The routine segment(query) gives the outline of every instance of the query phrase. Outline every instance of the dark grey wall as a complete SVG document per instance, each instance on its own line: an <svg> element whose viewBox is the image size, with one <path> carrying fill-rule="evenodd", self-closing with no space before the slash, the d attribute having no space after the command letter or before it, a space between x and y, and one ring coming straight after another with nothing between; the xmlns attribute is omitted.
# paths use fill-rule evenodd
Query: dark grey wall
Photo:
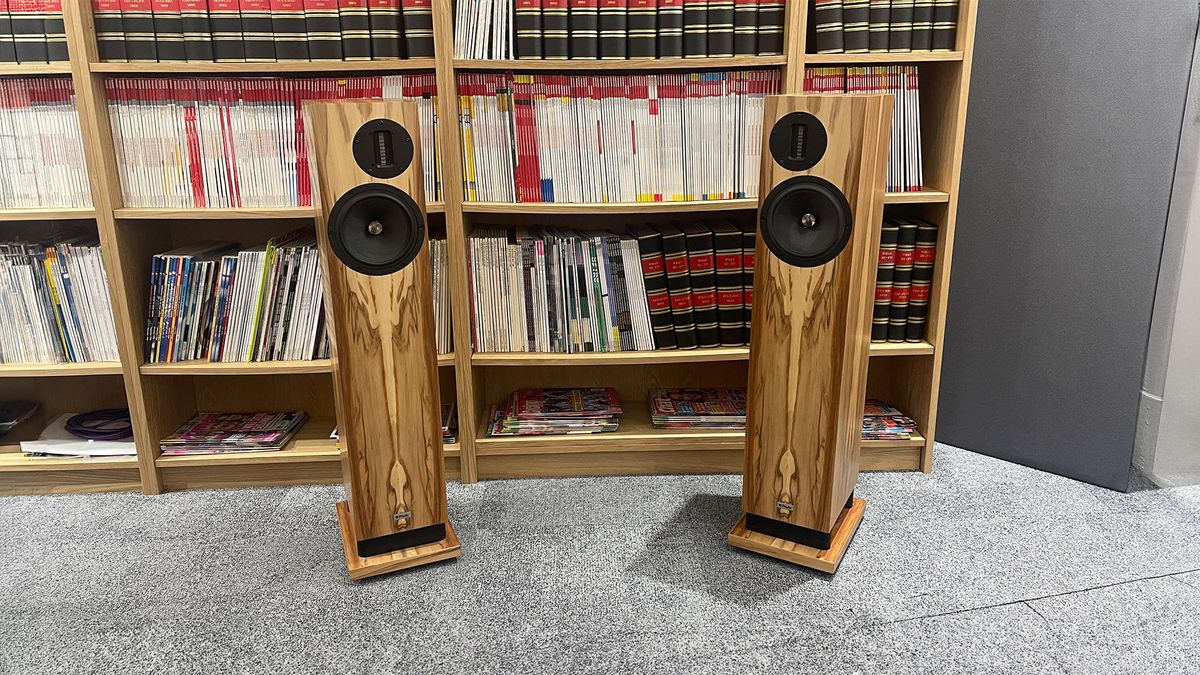
<svg viewBox="0 0 1200 675"><path fill-rule="evenodd" d="M979 12L936 439L940 441L1117 489L1127 489L1146 346L1197 21L1197 0L982 0Z"/></svg>

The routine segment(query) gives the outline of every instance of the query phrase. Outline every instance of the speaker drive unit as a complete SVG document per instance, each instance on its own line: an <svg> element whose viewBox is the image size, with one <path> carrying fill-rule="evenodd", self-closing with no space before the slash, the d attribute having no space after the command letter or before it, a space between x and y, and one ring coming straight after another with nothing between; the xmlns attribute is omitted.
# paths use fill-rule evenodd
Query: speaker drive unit
<svg viewBox="0 0 1200 675"><path fill-rule="evenodd" d="M348 499L337 506L349 577L357 579L457 557L461 547L448 519L432 292L419 142L419 119L415 103L399 101L346 101L306 103L306 119L316 176L315 202L330 333L339 439Z"/></svg>
<svg viewBox="0 0 1200 675"><path fill-rule="evenodd" d="M775 96L765 99L762 180L749 369L742 517L727 536L731 545L830 573L835 572L863 514L865 502L852 496L859 472L859 451L870 342L872 295L881 226L892 108L891 96Z"/></svg>

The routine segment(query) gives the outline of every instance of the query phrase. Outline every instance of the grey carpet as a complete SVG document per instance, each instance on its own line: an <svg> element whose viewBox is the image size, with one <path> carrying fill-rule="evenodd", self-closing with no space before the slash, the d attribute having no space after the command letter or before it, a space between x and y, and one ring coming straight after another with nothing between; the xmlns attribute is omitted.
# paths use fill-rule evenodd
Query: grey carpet
<svg viewBox="0 0 1200 675"><path fill-rule="evenodd" d="M465 547L462 560L359 583L347 581L333 508L340 486L182 492L153 497L131 494L0 498L0 672L212 673L655 672L1020 672L1024 673L1197 672L1200 661L1200 487L1115 493L951 448L939 447L934 473L864 474L858 493L869 501L866 518L839 573L831 578L725 546L724 535L738 514L739 476L532 480L450 485L451 516Z"/></svg>

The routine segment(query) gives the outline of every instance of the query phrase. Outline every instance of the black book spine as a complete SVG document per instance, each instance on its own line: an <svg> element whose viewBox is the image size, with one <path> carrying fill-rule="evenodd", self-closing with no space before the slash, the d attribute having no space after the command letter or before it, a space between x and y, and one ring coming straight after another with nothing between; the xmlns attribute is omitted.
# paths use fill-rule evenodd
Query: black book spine
<svg viewBox="0 0 1200 675"><path fill-rule="evenodd" d="M889 319L888 342L906 342L907 323L917 232L917 223L907 220L898 220L899 230L895 269L893 279L891 307Z"/></svg>
<svg viewBox="0 0 1200 675"><path fill-rule="evenodd" d="M185 59L190 62L211 62L215 60L213 37L211 33L207 0L181 0L180 6L185 55Z"/></svg>
<svg viewBox="0 0 1200 675"><path fill-rule="evenodd" d="M186 60L186 52L184 44L182 16L180 0L152 0L151 7L152 11L154 36L158 62L181 62Z"/></svg>
<svg viewBox="0 0 1200 675"><path fill-rule="evenodd" d="M599 57L598 34L598 11L599 7L598 0L570 0L569 29L571 59L595 59Z"/></svg>
<svg viewBox="0 0 1200 675"><path fill-rule="evenodd" d="M126 47L127 58L129 62L157 62L157 57L154 33L153 17L150 0L121 0L120 4Z"/></svg>
<svg viewBox="0 0 1200 675"><path fill-rule="evenodd" d="M906 342L920 342L925 338L931 287L937 248L938 232L936 225L919 220L916 238L906 333Z"/></svg>
<svg viewBox="0 0 1200 675"><path fill-rule="evenodd" d="M754 273L756 262L756 234L753 222L742 225L742 277L743 299L743 321L745 332L745 341L748 346L751 341L754 277Z"/></svg>
<svg viewBox="0 0 1200 675"><path fill-rule="evenodd" d="M675 226L663 226L658 229L662 235L663 248L676 341L678 349L695 349L698 343L692 299L687 249L684 233Z"/></svg>
<svg viewBox="0 0 1200 675"><path fill-rule="evenodd" d="M758 54L758 42L757 38L758 30L758 5L757 0L735 0L734 7L734 56L752 56Z"/></svg>
<svg viewBox="0 0 1200 675"><path fill-rule="evenodd" d="M846 53L867 53L869 49L869 13L870 9L869 0L843 0L843 13L844 49Z"/></svg>
<svg viewBox="0 0 1200 675"><path fill-rule="evenodd" d="M688 251L689 281L691 287L693 316L695 323L698 346L705 349L720 346L717 286L715 263L715 254L712 231L703 224L687 224L684 229L686 246Z"/></svg>
<svg viewBox="0 0 1200 675"><path fill-rule="evenodd" d="M304 0L304 13L309 55L310 60L342 60L340 24L337 0Z"/></svg>
<svg viewBox="0 0 1200 675"><path fill-rule="evenodd" d="M9 11L16 56L19 63L48 63L48 58L44 18L41 8L40 0L9 0Z"/></svg>
<svg viewBox="0 0 1200 675"><path fill-rule="evenodd" d="M758 0L758 55L783 55L784 38L783 29L785 17L785 5L783 0Z"/></svg>
<svg viewBox="0 0 1200 675"><path fill-rule="evenodd" d="M239 0L239 10L242 23L243 38L247 62L272 62L276 60L274 34L271 16L269 0Z"/></svg>
<svg viewBox="0 0 1200 675"><path fill-rule="evenodd" d="M872 342L888 342L889 323L899 228L894 222L884 221L882 228L881 244L879 250L871 338Z"/></svg>
<svg viewBox="0 0 1200 675"><path fill-rule="evenodd" d="M0 0L0 62L11 63L17 62L16 48L13 38L12 22L7 0ZM106 53L104 43L100 42L99 47L102 60L111 60L103 58ZM100 39L101 22L97 17L96 22L97 39ZM123 43L120 42L122 58L113 60L123 60ZM94 14L99 14L99 10L94 10ZM95 0L100 3L104 0Z"/></svg>
<svg viewBox="0 0 1200 675"><path fill-rule="evenodd" d="M397 59L403 56L401 49L402 44L401 40L399 0L367 0L371 51L372 58L376 60Z"/></svg>
<svg viewBox="0 0 1200 675"><path fill-rule="evenodd" d="M709 56L707 51L708 45L707 33L708 21L708 0L683 0L683 57L688 58L700 58Z"/></svg>
<svg viewBox="0 0 1200 675"><path fill-rule="evenodd" d="M743 317L742 258L742 232L731 224L724 223L714 226L715 268L720 346L737 347L746 343Z"/></svg>
<svg viewBox="0 0 1200 675"><path fill-rule="evenodd" d="M844 53L844 29L843 0L814 0L813 11L814 40L817 53L821 54Z"/></svg>
<svg viewBox="0 0 1200 675"><path fill-rule="evenodd" d="M712 57L732 57L734 53L734 0L709 0L707 11L707 24L708 28L707 45L707 56Z"/></svg>
<svg viewBox="0 0 1200 675"><path fill-rule="evenodd" d="M934 8L934 0L914 0L911 39L911 51L930 51L932 47L932 32Z"/></svg>
<svg viewBox="0 0 1200 675"><path fill-rule="evenodd" d="M656 0L628 0L628 58L654 58L657 54L657 5Z"/></svg>
<svg viewBox="0 0 1200 675"><path fill-rule="evenodd" d="M665 270L662 235L648 226L635 226L630 228L631 233L637 240L641 260L642 274L645 287L656 349L674 349L677 345L675 337L670 297Z"/></svg>
<svg viewBox="0 0 1200 675"><path fill-rule="evenodd" d="M658 58L678 58L683 56L683 0L657 0L658 48Z"/></svg>
<svg viewBox="0 0 1200 675"><path fill-rule="evenodd" d="M869 52L887 52L889 43L890 17L891 0L869 0Z"/></svg>
<svg viewBox="0 0 1200 675"><path fill-rule="evenodd" d="M894 52L911 52L912 26L914 5L913 0L892 0L890 14L889 51Z"/></svg>
<svg viewBox="0 0 1200 675"><path fill-rule="evenodd" d="M933 9L931 46L934 51L951 51L955 49L959 14L959 0L935 0Z"/></svg>
<svg viewBox="0 0 1200 675"><path fill-rule="evenodd" d="M516 58L538 60L542 58L541 0L517 0L515 8L514 23L516 38Z"/></svg>
<svg viewBox="0 0 1200 675"><path fill-rule="evenodd" d="M566 59L570 57L569 38L569 13L567 0L541 0L543 47L543 54L545 59Z"/></svg>
<svg viewBox="0 0 1200 675"><path fill-rule="evenodd" d="M343 59L348 60L369 60L371 56L370 23L366 0L339 0L339 16L342 40Z"/></svg>
<svg viewBox="0 0 1200 675"><path fill-rule="evenodd" d="M600 0L598 18L600 58L612 60L627 59L627 25L628 21L626 0Z"/></svg>
<svg viewBox="0 0 1200 675"><path fill-rule="evenodd" d="M408 58L434 58L433 24L432 5L431 0L401 0L403 31L406 48L406 54ZM540 48L540 11L539 14L539 44ZM541 3L535 0L535 7Z"/></svg>
<svg viewBox="0 0 1200 675"><path fill-rule="evenodd" d="M309 60L307 28L304 12L303 0L270 0L271 17L275 43L275 55L278 60Z"/></svg>
<svg viewBox="0 0 1200 675"><path fill-rule="evenodd" d="M209 0L209 22L213 40L214 57L217 62L245 62L245 51L239 9L237 0ZM128 17L124 16L127 37L130 30ZM132 51L130 51L130 59L132 62Z"/></svg>
<svg viewBox="0 0 1200 675"><path fill-rule="evenodd" d="M44 29L46 37L47 61L52 62L69 62L62 5L61 0L43 0Z"/></svg>

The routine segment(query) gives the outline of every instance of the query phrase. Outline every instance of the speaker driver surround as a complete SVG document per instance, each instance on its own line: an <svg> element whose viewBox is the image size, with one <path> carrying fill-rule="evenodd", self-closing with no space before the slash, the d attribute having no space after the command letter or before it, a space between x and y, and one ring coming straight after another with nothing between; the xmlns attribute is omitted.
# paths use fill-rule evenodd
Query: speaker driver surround
<svg viewBox="0 0 1200 675"><path fill-rule="evenodd" d="M764 242L772 253L787 264L798 267L816 267L827 263L837 257L849 242L853 229L853 220L850 206L844 194L830 182L817 176L796 176L780 183L768 194L761 208L760 229Z"/></svg>
<svg viewBox="0 0 1200 675"><path fill-rule="evenodd" d="M331 210L328 222L328 232L330 245L337 258L348 267L363 274L374 276L388 275L401 270L414 260L423 246L425 237L425 224L420 208L408 194L392 185L371 183L352 188L340 197Z"/></svg>

